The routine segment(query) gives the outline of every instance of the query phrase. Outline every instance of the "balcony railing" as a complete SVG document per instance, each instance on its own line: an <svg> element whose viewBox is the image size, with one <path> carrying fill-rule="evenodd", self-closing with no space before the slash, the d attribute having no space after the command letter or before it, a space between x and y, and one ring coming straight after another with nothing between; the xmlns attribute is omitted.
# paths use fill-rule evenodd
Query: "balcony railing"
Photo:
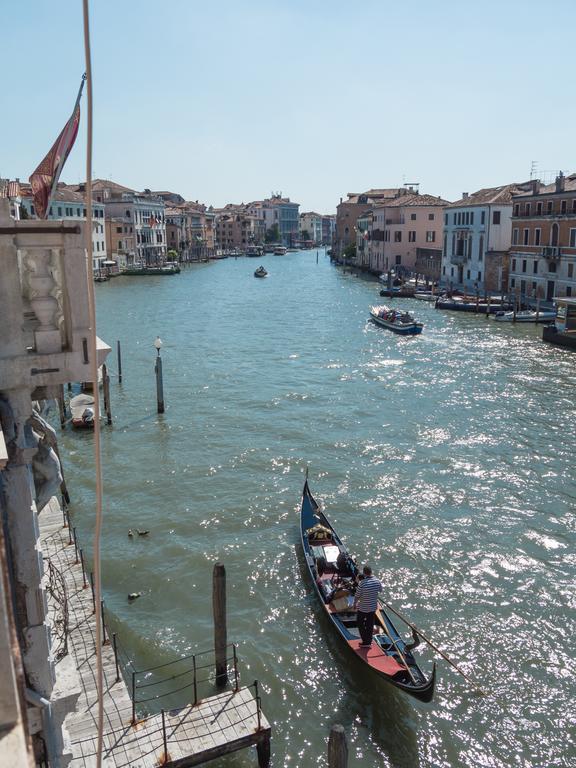
<svg viewBox="0 0 576 768"><path fill-rule="evenodd" d="M467 256L463 254L453 254L450 258L450 260L451 264L456 265L460 265L464 264L467 260Z"/></svg>
<svg viewBox="0 0 576 768"><path fill-rule="evenodd" d="M559 259L561 255L561 251L560 247L556 246L544 246L542 248L541 255L545 258L549 260L554 260L554 261Z"/></svg>

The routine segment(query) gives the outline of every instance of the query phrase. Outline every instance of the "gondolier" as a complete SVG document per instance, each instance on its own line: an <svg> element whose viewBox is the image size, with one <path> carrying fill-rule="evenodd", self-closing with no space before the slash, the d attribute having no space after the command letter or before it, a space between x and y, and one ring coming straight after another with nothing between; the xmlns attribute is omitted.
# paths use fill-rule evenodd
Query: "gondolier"
<svg viewBox="0 0 576 768"><path fill-rule="evenodd" d="M383 588L381 583L377 578L373 576L371 566L365 565L363 569L363 578L360 582L357 588L354 601L354 607L357 611L357 619L358 627L362 641L361 647L370 647L372 643L373 630L375 617L375 613L378 607L378 594Z"/></svg>

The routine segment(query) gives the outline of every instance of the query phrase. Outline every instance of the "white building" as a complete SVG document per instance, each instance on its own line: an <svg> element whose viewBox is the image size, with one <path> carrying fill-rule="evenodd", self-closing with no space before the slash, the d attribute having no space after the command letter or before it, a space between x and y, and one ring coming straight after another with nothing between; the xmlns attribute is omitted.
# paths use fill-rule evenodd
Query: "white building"
<svg viewBox="0 0 576 768"><path fill-rule="evenodd" d="M47 219L56 220L86 221L86 208L84 198L82 194L69 188L63 184L58 184L58 188L54 193L50 201ZM105 214L104 206L94 201L93 206L93 269L95 273L100 271L107 259L107 254L104 220ZM21 218L37 218L31 190L29 185L22 185L22 197L20 214Z"/></svg>
<svg viewBox="0 0 576 768"><path fill-rule="evenodd" d="M444 212L443 246L440 281L443 287L471 292L506 291L505 272L511 240L512 226L512 195L529 188L529 184L515 184L483 189L472 194L464 193L462 199L447 206Z"/></svg>
<svg viewBox="0 0 576 768"><path fill-rule="evenodd" d="M323 218L321 215L314 212L305 212L300 214L299 233L301 239L308 239L313 241L315 245L320 245L323 241ZM308 233L308 238L303 238L303 233Z"/></svg>

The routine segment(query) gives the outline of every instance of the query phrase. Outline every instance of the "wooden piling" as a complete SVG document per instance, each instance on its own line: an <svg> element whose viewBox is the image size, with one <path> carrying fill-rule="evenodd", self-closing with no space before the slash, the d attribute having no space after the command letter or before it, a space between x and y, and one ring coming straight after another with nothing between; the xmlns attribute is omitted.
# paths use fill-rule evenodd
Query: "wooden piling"
<svg viewBox="0 0 576 768"><path fill-rule="evenodd" d="M160 414L164 413L165 409L164 400L163 387L162 364L162 360L159 354L157 355L155 369L156 377L157 401L157 412Z"/></svg>
<svg viewBox="0 0 576 768"><path fill-rule="evenodd" d="M226 577L225 568L221 563L216 563L213 570L213 605L214 627L214 639L216 674L216 681L217 685L224 685L228 682L226 655L227 641L226 610Z"/></svg>
<svg viewBox="0 0 576 768"><path fill-rule="evenodd" d="M117 340L117 355L118 377L118 381L121 385L122 381L122 368L121 347L120 340Z"/></svg>
<svg viewBox="0 0 576 768"><path fill-rule="evenodd" d="M103 384L104 406L108 426L112 424L111 408L110 399L110 378L108 374L106 364L102 364L102 368Z"/></svg>
<svg viewBox="0 0 576 768"><path fill-rule="evenodd" d="M486 314L486 318L488 319L490 315L491 296L492 295L488 294L487 299Z"/></svg>
<svg viewBox="0 0 576 768"><path fill-rule="evenodd" d="M57 401L58 401L58 405L59 411L61 428L64 429L66 424L66 409L64 395L64 385L62 384L59 389Z"/></svg>
<svg viewBox="0 0 576 768"><path fill-rule="evenodd" d="M345 731L342 725L334 724L331 729L328 744L328 768L347 768L348 762L348 749L346 739Z"/></svg>
<svg viewBox="0 0 576 768"><path fill-rule="evenodd" d="M271 748L270 745L270 730L262 740L257 743L257 750L258 764L259 768L268 768L270 761Z"/></svg>

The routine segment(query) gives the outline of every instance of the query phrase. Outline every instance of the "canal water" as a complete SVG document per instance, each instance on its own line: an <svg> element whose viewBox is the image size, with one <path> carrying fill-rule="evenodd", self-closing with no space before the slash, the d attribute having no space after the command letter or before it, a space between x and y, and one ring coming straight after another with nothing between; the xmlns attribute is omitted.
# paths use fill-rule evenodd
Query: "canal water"
<svg viewBox="0 0 576 768"><path fill-rule="evenodd" d="M379 299L377 282L332 266L323 252L308 251L260 258L270 276L256 281L254 259L240 258L193 266L172 277L119 278L96 286L99 335L112 345L122 340L124 382L117 384L115 355L110 356L114 426L103 430L104 483L103 586L108 613L116 620L121 642L139 669L212 646L211 579L214 562L221 561L227 570L229 639L238 642L243 684L260 680L264 710L272 725L273 766L324 766L330 725L341 722L347 732L351 767L394 766L522 766L526 768L574 765L575 571L576 355L541 342L541 329L497 324L483 317L440 312L424 301ZM387 599L416 623L490 694L482 697L440 658L435 701L423 705L366 676L325 632L313 594L303 578L298 541L298 506L307 465L312 490L359 563L369 561L385 583ZM78 534L87 541L92 529L94 497L92 435L66 431L62 439ZM407 307L426 325L421 337L401 338L368 322L368 306L381 300ZM153 340L162 336L166 414L156 415ZM230 768L255 765L255 756L245 751L217 763ZM148 537L127 537L128 528L150 529ZM421 665L429 671L432 657L424 651ZM126 595L137 590L143 596L130 604Z"/></svg>

